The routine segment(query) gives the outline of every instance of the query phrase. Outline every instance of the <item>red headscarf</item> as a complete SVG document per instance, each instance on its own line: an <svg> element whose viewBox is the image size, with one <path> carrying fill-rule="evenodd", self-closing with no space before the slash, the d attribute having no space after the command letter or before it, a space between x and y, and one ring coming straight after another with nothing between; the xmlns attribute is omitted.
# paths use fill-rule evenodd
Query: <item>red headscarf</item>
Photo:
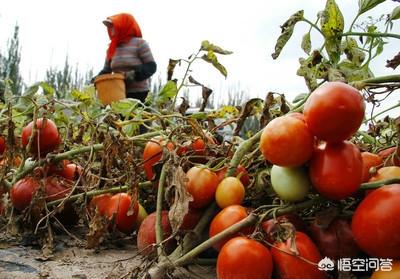
<svg viewBox="0 0 400 279"><path fill-rule="evenodd" d="M108 48L107 53L107 60L110 60L113 56L115 52L117 45L121 43L125 43L129 41L133 37L137 37L141 38L142 36L141 30L138 24L135 19L131 14L125 13L121 13L108 17L107 20L111 21L114 29L114 34L112 35L109 31L109 36L111 41Z"/></svg>

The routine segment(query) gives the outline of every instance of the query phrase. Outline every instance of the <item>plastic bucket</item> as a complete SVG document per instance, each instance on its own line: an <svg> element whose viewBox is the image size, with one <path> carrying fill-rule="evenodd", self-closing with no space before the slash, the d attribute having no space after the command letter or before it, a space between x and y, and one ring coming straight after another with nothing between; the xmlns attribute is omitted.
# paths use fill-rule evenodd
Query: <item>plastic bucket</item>
<svg viewBox="0 0 400 279"><path fill-rule="evenodd" d="M112 73L110 74L106 74L100 75L95 78L94 84L97 92L97 96L104 105L107 105L120 100L126 98L124 75L119 73Z"/></svg>

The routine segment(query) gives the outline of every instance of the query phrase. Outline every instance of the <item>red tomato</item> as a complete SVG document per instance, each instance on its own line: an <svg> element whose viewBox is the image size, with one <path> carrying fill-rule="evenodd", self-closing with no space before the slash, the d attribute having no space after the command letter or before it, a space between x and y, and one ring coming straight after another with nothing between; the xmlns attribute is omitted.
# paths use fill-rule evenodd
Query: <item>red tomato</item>
<svg viewBox="0 0 400 279"><path fill-rule="evenodd" d="M246 208L242 206L238 205L231 205L221 210L213 219L210 225L209 230L209 236L210 238L223 231L229 227L247 217L248 215ZM236 235L229 237L222 240L213 245L213 248L218 251L219 251L226 242L231 238ZM242 231L243 234L247 234L251 232L251 228L247 228Z"/></svg>
<svg viewBox="0 0 400 279"><path fill-rule="evenodd" d="M6 148L6 141L4 137L2 136L0 136L0 154L3 154Z"/></svg>
<svg viewBox="0 0 400 279"><path fill-rule="evenodd" d="M339 142L350 138L359 128L365 115L365 104L362 96L359 91L351 86L341 82L328 82L314 90L306 102L304 108L304 114L306 122L310 130L318 139L330 142Z"/></svg>
<svg viewBox="0 0 400 279"><path fill-rule="evenodd" d="M215 197L217 203L220 208L224 208L231 205L239 205L242 203L245 196L245 189L243 185L239 179L235 177L226 177L219 183L216 190Z"/></svg>
<svg viewBox="0 0 400 279"><path fill-rule="evenodd" d="M94 212L96 209L97 207L97 212L98 210L99 214L104 215L107 213L108 204L112 196L111 194L107 193L105 194L103 194L96 196L93 197L90 202L89 207Z"/></svg>
<svg viewBox="0 0 400 279"><path fill-rule="evenodd" d="M321 256L317 248L310 238L305 234L301 232L295 232L295 242L298 255L295 254L292 249L292 242L291 238L287 239L285 242L275 243L271 250L272 256L277 273L280 278L301 279L312 279L327 278L326 273L319 270L317 264L321 260ZM298 257L299 256L307 260L307 262Z"/></svg>
<svg viewBox="0 0 400 279"><path fill-rule="evenodd" d="M55 124L52 120L48 119L39 118L36 122L37 130L37 135L34 139L32 143L32 151L37 155L39 148L41 154L45 154L54 151L58 147L61 142L60 136L58 132L57 126ZM24 147L28 145L30 138L32 134L33 125L33 121L26 126L22 129L21 141ZM37 146L39 142L39 147Z"/></svg>
<svg viewBox="0 0 400 279"><path fill-rule="evenodd" d="M337 218L325 227L319 223L317 217L310 227L311 235L323 257L327 257L333 260L338 260L341 258L353 258L359 253L359 249L357 245L354 240L352 232L350 223L348 220L341 218Z"/></svg>
<svg viewBox="0 0 400 279"><path fill-rule="evenodd" d="M187 191L193 196L193 201L190 202L190 206L194 208L202 208L209 204L210 202L214 200L216 189L218 185L218 178L216 174L210 170L206 168L194 166L186 173L188 180L187 185L186 183Z"/></svg>
<svg viewBox="0 0 400 279"><path fill-rule="evenodd" d="M69 181L56 176L50 176L45 179L45 184L46 200L49 201L53 201L65 198L67 196L71 193L72 187L71 183Z"/></svg>
<svg viewBox="0 0 400 279"><path fill-rule="evenodd" d="M138 202L134 202L133 206L131 206L132 202L131 196L126 193L119 193L112 196L109 201L107 206L106 215L111 219L115 214L115 223L118 230L127 234L132 232L134 228L135 222L137 218L139 207Z"/></svg>
<svg viewBox="0 0 400 279"><path fill-rule="evenodd" d="M153 170L153 165L157 164L161 159L162 158L163 150L163 146L165 145L165 141L159 138L153 138L152 140L148 141L144 149L143 154L143 159L144 163L143 165L146 176L148 180L153 180L154 175ZM168 142L166 146L169 150L173 150L174 146L172 142Z"/></svg>
<svg viewBox="0 0 400 279"><path fill-rule="evenodd" d="M61 169L60 176L61 176L69 180L76 180L83 172L83 168L80 166L74 163L69 163L65 165L64 166L62 170Z"/></svg>
<svg viewBox="0 0 400 279"><path fill-rule="evenodd" d="M299 112L292 112L288 114L287 115L287 116L294 117L298 119L303 121L304 123L305 121L305 119L304 114L303 114Z"/></svg>
<svg viewBox="0 0 400 279"><path fill-rule="evenodd" d="M384 162L384 166L400 166L400 149L399 149L395 146L393 147L387 148L378 152L378 156L380 156Z"/></svg>
<svg viewBox="0 0 400 279"><path fill-rule="evenodd" d="M376 154L375 154L368 152L362 152L361 154L363 165L362 178L362 182L366 182L370 179L371 175L370 170L373 166L374 167L376 168L382 165L383 161L381 157Z"/></svg>
<svg viewBox="0 0 400 279"><path fill-rule="evenodd" d="M328 198L338 200L349 197L352 194L360 187L362 176L362 168L363 168L361 156L359 149L352 143L345 141L346 142L321 144L315 151L313 156L310 162L309 173L312 184L320 194Z"/></svg>
<svg viewBox="0 0 400 279"><path fill-rule="evenodd" d="M30 204L34 195L38 189L40 184L38 180L36 178L30 177L26 177L16 182L12 187L10 193L10 197L13 205L16 209L21 211L28 207Z"/></svg>
<svg viewBox="0 0 400 279"><path fill-rule="evenodd" d="M392 262L391 271L382 270L374 271L370 279L396 279L400 278L400 260L396 260Z"/></svg>
<svg viewBox="0 0 400 279"><path fill-rule="evenodd" d="M302 165L310 159L314 148L314 137L310 132L305 122L295 117L283 116L274 119L266 125L262 133L260 140L260 149L265 159L276 165L286 167L293 167Z"/></svg>
<svg viewBox="0 0 400 279"><path fill-rule="evenodd" d="M150 254L154 251L154 247L152 245L156 243L156 230L155 232L156 224L156 212L153 212L144 219L139 228L137 236L137 242L138 250L142 253L146 255ZM163 238L165 239L169 237L172 233L172 229L169 222L168 215L168 210L163 210L162 212L161 225L163 233ZM171 250L173 246L173 242L171 238L171 241L167 241L166 246L167 251Z"/></svg>
<svg viewBox="0 0 400 279"><path fill-rule="evenodd" d="M227 242L222 248L218 256L217 263L217 279L231 279L235 278L246 279L267 279L271 278L273 267L271 255L268 249L263 245L255 240L242 237L235 237Z"/></svg>
<svg viewBox="0 0 400 279"><path fill-rule="evenodd" d="M400 258L400 219L397 217L400 216L400 184L392 184L383 186L373 191L363 199L356 209L352 219L352 230L355 241L362 250L371 256L385 258Z"/></svg>
<svg viewBox="0 0 400 279"><path fill-rule="evenodd" d="M245 187L249 186L251 182L247 171L245 167L239 164L236 170L235 174L236 178L240 173L240 180ZM217 171L216 173L218 177L219 182L222 181L225 177L228 167L226 166Z"/></svg>

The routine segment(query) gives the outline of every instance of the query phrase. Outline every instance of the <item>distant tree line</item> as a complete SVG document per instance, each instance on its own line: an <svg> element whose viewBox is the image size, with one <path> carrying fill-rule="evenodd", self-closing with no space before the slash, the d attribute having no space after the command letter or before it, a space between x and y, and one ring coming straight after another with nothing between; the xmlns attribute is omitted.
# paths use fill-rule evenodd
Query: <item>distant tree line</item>
<svg viewBox="0 0 400 279"><path fill-rule="evenodd" d="M21 48L19 40L19 28L18 23L14 28L13 36L7 41L6 50L0 49L0 99L4 100L4 94L7 89L15 96L20 96L28 85L24 82L20 71L21 53ZM56 97L60 99L67 98L72 89L82 89L85 85L90 83L90 81L93 76L93 70L90 70L83 74L79 71L78 66L74 67L71 66L68 59L68 55L66 55L64 66L61 70L57 67L50 66L47 70L43 81L47 83L55 89Z"/></svg>

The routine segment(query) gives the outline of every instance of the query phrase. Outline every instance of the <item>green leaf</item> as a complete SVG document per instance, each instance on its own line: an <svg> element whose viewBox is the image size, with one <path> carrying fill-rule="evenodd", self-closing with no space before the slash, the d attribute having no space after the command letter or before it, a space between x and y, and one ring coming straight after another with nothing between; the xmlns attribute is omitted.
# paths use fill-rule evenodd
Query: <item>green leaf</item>
<svg viewBox="0 0 400 279"><path fill-rule="evenodd" d="M40 82L38 82L27 88L27 89L23 94L18 100L17 104L13 107L18 111L23 111L32 109L34 106L30 99L35 99L35 96L39 90Z"/></svg>
<svg viewBox="0 0 400 279"><path fill-rule="evenodd" d="M386 1L384 0L359 0L358 4L359 8L359 12L357 13L360 15L372 9L378 5Z"/></svg>
<svg viewBox="0 0 400 279"><path fill-rule="evenodd" d="M297 103L304 100L304 97L305 99L308 95L308 93L301 93L296 96L295 97L292 102L295 103Z"/></svg>
<svg viewBox="0 0 400 279"><path fill-rule="evenodd" d="M129 116L138 106L138 102L137 100L128 98L129 99L123 99L119 101L115 102L114 101L111 105L112 110L116 113L123 115L125 117Z"/></svg>
<svg viewBox="0 0 400 279"><path fill-rule="evenodd" d="M305 34L302 39L301 47L305 52L306 54L310 54L311 48L311 39L310 34L309 32Z"/></svg>
<svg viewBox="0 0 400 279"><path fill-rule="evenodd" d="M400 19L400 6L399 6L395 8L392 12L390 16L391 21L392 20L395 20Z"/></svg>
<svg viewBox="0 0 400 279"><path fill-rule="evenodd" d="M213 50L208 50L207 55L203 55L202 58L204 60L209 63L211 63L221 74L225 76L226 79L227 75L227 71L225 67L221 64L219 63L218 59Z"/></svg>
<svg viewBox="0 0 400 279"><path fill-rule="evenodd" d="M225 50L220 47L215 45L211 43L207 40L203 40L201 44L201 48L200 49L208 52L209 51L211 50L212 51L215 53L221 54L224 55L228 55L234 53L231 51Z"/></svg>
<svg viewBox="0 0 400 279"><path fill-rule="evenodd" d="M234 106L224 105L226 106L223 106L217 110L210 113L209 112L209 117L214 118L222 118L235 117L239 115L239 110Z"/></svg>
<svg viewBox="0 0 400 279"><path fill-rule="evenodd" d="M157 96L156 103L156 104L160 106L165 104L175 97L176 96L178 92L176 83L170 79L161 90Z"/></svg>
<svg viewBox="0 0 400 279"><path fill-rule="evenodd" d="M41 82L40 85L40 86L43 90L43 93L47 96L52 96L50 97L54 96L55 92L55 90L52 86L45 82Z"/></svg>
<svg viewBox="0 0 400 279"><path fill-rule="evenodd" d="M327 0L325 10L320 13L320 19L321 30L325 37L325 47L327 51L329 56L333 63L337 63L340 58L340 54L341 38L339 35L343 33L344 27L344 19L342 14L338 6L334 0Z"/></svg>
<svg viewBox="0 0 400 279"><path fill-rule="evenodd" d="M282 50L286 44L289 40L293 33L295 25L300 21L303 20L304 12L305 11L301 10L299 11L298 11L289 18L281 27L281 34L278 39L275 46L275 52L271 55L273 59L277 59L280 54Z"/></svg>

